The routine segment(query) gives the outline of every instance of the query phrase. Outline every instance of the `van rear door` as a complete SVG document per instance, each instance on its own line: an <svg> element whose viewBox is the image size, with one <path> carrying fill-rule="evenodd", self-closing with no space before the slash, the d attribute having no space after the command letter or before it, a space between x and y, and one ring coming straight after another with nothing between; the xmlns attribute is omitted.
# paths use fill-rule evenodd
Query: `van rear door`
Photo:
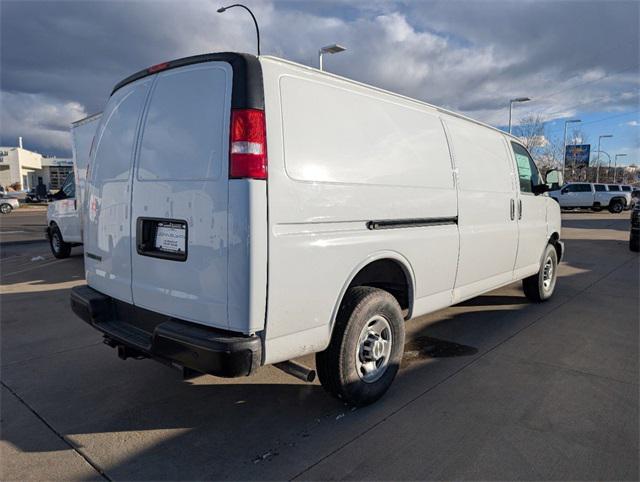
<svg viewBox="0 0 640 482"><path fill-rule="evenodd" d="M135 305L181 319L223 328L227 328L228 229L228 153L233 71L229 63L213 61L175 68L156 74L142 122L132 186L131 230L135 240L131 246L132 297Z"/></svg>
<svg viewBox="0 0 640 482"><path fill-rule="evenodd" d="M88 284L100 292L125 302L131 302L131 225L130 220L132 163L138 127L152 79L148 77L126 85L112 95L103 114L96 136L94 153L90 163L85 195L84 220L85 269Z"/></svg>

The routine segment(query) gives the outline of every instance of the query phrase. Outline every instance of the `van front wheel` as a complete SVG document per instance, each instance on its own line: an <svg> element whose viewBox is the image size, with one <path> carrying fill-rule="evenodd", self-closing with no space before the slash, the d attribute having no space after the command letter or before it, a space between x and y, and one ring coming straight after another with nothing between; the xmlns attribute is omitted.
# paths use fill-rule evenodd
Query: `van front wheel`
<svg viewBox="0 0 640 482"><path fill-rule="evenodd" d="M548 300L553 294L555 287L557 276L557 269L558 259L556 250L553 245L548 244L545 250L541 267L538 273L523 280L523 289L525 294L531 301L540 302Z"/></svg>
<svg viewBox="0 0 640 482"><path fill-rule="evenodd" d="M348 290L338 313L336 324L329 347L324 351L316 354L316 365L320 382L327 391L351 405L362 406L375 402L385 393L393 381L400 365L404 347L404 322L399 304L393 296L384 290L370 287L355 287Z"/></svg>
<svg viewBox="0 0 640 482"><path fill-rule="evenodd" d="M57 225L53 223L50 229L50 234L49 238L50 246L52 253L56 258L61 259L67 258L70 256L71 248L72 248L71 244L63 241L62 235Z"/></svg>

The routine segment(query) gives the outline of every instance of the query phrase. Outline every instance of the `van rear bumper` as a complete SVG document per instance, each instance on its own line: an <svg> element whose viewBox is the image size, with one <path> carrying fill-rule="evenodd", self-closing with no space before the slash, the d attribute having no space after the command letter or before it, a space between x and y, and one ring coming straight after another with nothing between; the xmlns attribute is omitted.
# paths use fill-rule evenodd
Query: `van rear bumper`
<svg viewBox="0 0 640 482"><path fill-rule="evenodd" d="M159 361L222 377L235 377L248 376L255 372L261 362L262 342L257 335L248 336L191 323L156 313L116 300L85 285L73 287L71 294L71 305L73 312L86 322L104 334L105 342L110 346L118 348L118 353L122 358L131 357L135 358L144 357L153 358Z"/></svg>

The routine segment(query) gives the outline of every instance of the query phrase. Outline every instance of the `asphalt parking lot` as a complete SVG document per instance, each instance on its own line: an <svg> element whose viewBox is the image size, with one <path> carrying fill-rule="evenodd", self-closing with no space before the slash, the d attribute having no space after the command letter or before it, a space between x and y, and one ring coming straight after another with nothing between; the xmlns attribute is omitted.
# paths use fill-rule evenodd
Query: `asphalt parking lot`
<svg viewBox="0 0 640 482"><path fill-rule="evenodd" d="M161 480L249 479L484 480L637 480L639 476L639 256L628 249L629 214L587 213L563 214L563 236L567 250L553 300L537 305L528 303L518 283L409 323L404 364L390 392L378 404L354 411L326 395L319 385L303 383L269 366L251 378L226 380L203 376L184 383L176 371L151 361L120 361L113 350L102 344L100 335L73 315L68 302L70 288L84 282L82 250L76 247L70 260L54 260L45 243L9 244L3 232L9 221L0 218L2 250L1 317L2 430L0 480L53 479ZM17 210L10 223L44 223Z"/></svg>

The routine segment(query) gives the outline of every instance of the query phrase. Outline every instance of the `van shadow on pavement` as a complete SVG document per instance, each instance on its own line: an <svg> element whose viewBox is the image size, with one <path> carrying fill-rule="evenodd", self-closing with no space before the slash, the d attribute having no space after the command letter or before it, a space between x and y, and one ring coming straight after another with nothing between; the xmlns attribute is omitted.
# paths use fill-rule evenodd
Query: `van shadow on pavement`
<svg viewBox="0 0 640 482"><path fill-rule="evenodd" d="M303 384L271 367L262 368L253 378L228 380L205 376L183 383L175 371L151 361L119 361L114 350L99 344L100 336L61 305L69 296L70 289L35 290L38 302L25 307L25 293L2 294L3 347L10 344L33 352L33 358L3 359L2 382L82 454L86 454L113 479L249 479L290 478L329 453L357 437L382 420L423 396L494 348L537 322L618 265L632 259L621 240L570 240L567 254L570 267L576 271L559 279L556 296L546 304L529 304L517 284L409 322L406 353L400 373L389 393L375 405L353 411L335 399L331 399L318 384ZM18 427L4 427L3 438L24 452L60 451L60 446L46 443ZM66 265L38 271L34 285L38 287L69 281L69 271L77 272L79 259L71 259ZM607 266L584 262L595 254L609 253ZM42 347L59 342L59 351L41 356ZM52 317L46 307L54 299L59 306ZM16 285L23 276L8 279ZM312 356L304 361L312 365Z"/></svg>

